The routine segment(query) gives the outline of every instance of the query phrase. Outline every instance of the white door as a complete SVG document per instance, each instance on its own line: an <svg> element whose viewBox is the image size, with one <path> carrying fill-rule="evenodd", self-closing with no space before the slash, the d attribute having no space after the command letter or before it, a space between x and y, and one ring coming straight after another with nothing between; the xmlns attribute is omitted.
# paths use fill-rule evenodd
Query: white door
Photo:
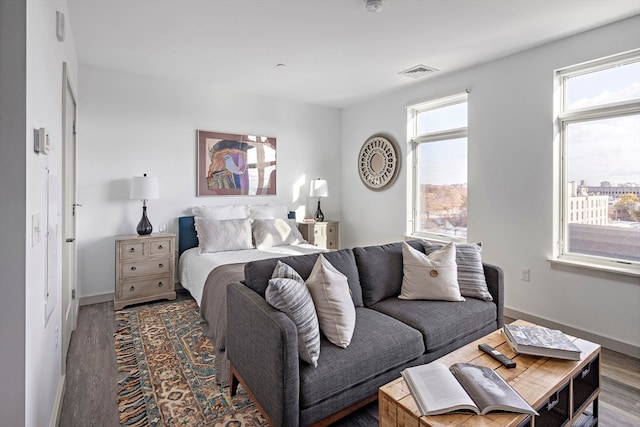
<svg viewBox="0 0 640 427"><path fill-rule="evenodd" d="M68 72L67 64L63 63L64 76L63 83L63 158L62 172L63 180L62 208L63 224L62 297L62 373L66 372L66 360L71 334L76 326L78 306L78 299L76 295L77 273L76 219L79 205L77 202L76 183L76 100Z"/></svg>

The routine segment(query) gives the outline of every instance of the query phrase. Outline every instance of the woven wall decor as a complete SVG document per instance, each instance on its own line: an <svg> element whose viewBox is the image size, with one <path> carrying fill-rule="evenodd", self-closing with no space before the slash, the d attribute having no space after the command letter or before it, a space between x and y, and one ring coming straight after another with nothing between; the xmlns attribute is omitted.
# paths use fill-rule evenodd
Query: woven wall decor
<svg viewBox="0 0 640 427"><path fill-rule="evenodd" d="M360 151L358 158L358 167L359 175L364 185L368 188L374 191L381 191L389 187L396 180L400 167L400 162L399 151L396 143L391 139L385 136L375 135L365 141Z"/></svg>

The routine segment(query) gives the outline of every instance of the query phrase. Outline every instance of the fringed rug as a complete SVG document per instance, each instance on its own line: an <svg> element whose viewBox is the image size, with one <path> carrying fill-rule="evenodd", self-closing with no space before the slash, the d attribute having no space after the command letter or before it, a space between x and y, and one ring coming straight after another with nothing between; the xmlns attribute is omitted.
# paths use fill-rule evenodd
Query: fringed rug
<svg viewBox="0 0 640 427"><path fill-rule="evenodd" d="M116 313L115 347L118 370L127 374L118 386L118 405L121 426L208 426L241 427L267 426L266 422L252 402L241 387L233 398L228 394L228 388L216 384L213 366L214 350L211 339L204 335L197 306L193 299L164 303L160 303L122 310Z"/></svg>

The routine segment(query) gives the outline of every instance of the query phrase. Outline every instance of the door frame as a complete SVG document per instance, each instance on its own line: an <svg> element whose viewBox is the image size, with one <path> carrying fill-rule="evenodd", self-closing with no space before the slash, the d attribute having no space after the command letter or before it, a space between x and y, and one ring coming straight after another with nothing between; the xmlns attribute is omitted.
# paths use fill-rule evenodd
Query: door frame
<svg viewBox="0 0 640 427"><path fill-rule="evenodd" d="M66 375L66 360L69 346L66 337L70 341L72 332L76 329L78 310L77 279L77 243L76 239L77 227L76 220L77 204L77 139L76 135L77 121L77 100L76 93L73 87L67 62L63 62L62 101L62 214L62 232L63 238L62 245L65 245L62 252L62 283L61 324L61 336L63 340L61 347L61 355L62 373ZM67 122L69 118L67 114L68 102L67 91L70 95L73 106L73 115L72 119L73 127L69 132ZM68 223L69 215L73 229L71 234L73 242L66 242L69 237ZM67 160L70 145L73 151L71 165ZM69 182L69 168L73 169L72 182ZM65 306L65 292L69 302L68 307ZM71 135L72 141L68 141L67 135ZM70 251L66 245L72 245ZM69 195L69 189L73 192Z"/></svg>

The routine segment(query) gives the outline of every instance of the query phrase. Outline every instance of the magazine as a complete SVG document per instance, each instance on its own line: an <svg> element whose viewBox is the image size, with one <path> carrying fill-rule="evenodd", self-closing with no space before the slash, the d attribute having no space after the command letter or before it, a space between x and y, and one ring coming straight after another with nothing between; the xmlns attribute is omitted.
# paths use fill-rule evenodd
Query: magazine
<svg viewBox="0 0 640 427"><path fill-rule="evenodd" d="M524 326L509 324L503 325L503 330L507 343L510 345L514 352L533 355L559 358L573 360L580 360L581 351L565 334L558 330L554 330L538 326Z"/></svg>
<svg viewBox="0 0 640 427"><path fill-rule="evenodd" d="M499 375L491 368L465 363L457 363L448 368L444 364L434 362L427 364L409 368L402 371L402 375L410 390L422 415L435 415L458 411L466 412L470 411L479 415L483 415L493 411L502 411L538 415L536 411Z"/></svg>

